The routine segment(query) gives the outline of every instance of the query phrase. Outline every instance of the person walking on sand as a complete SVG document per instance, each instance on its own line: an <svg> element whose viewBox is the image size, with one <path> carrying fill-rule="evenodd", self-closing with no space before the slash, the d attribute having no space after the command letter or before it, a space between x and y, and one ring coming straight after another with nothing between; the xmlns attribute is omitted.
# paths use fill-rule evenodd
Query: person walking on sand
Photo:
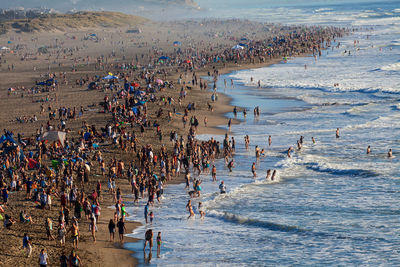
<svg viewBox="0 0 400 267"><path fill-rule="evenodd" d="M110 235L110 242L113 242L114 241L115 231L116 226L114 220L112 219L110 219L108 227Z"/></svg>
<svg viewBox="0 0 400 267"><path fill-rule="evenodd" d="M32 249L32 245L30 239L30 238L27 233L25 233L23 239L23 249L27 250L26 251L26 257L28 257L28 259L31 255Z"/></svg>
<svg viewBox="0 0 400 267"><path fill-rule="evenodd" d="M124 234L126 230L125 224L123 220L123 218L121 218L117 224L118 229L119 233L120 243L122 244L123 242Z"/></svg>
<svg viewBox="0 0 400 267"><path fill-rule="evenodd" d="M153 233L152 229L150 229L146 231L145 236L144 251L145 251L147 244L148 242L149 244L150 251L152 250L153 244Z"/></svg>

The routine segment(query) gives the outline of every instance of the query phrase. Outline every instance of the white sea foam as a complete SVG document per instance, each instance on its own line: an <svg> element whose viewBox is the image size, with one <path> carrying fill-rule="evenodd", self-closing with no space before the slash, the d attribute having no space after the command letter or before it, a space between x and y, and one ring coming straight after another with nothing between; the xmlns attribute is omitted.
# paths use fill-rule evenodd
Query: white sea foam
<svg viewBox="0 0 400 267"><path fill-rule="evenodd" d="M380 68L381 70L390 71L400 71L400 63L392 63L394 64L387 65Z"/></svg>

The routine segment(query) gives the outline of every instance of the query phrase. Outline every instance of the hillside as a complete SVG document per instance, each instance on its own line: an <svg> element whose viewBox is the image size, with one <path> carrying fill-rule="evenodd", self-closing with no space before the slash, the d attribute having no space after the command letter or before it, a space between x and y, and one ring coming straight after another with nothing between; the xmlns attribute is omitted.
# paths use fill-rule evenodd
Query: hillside
<svg viewBox="0 0 400 267"><path fill-rule="evenodd" d="M105 28L112 27L137 26L148 20L138 16L129 15L117 12L79 12L72 14L52 14L44 15L40 17L31 19L22 19L5 21L0 24L0 33L5 33L11 30L18 32L28 32L51 31L59 30L60 31L64 31L68 29L75 29L96 28L101 27Z"/></svg>

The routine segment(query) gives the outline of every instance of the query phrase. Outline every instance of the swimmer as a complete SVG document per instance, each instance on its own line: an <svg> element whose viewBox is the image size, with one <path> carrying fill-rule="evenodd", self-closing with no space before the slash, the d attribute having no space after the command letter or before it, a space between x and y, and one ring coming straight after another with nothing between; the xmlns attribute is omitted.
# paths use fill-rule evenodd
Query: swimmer
<svg viewBox="0 0 400 267"><path fill-rule="evenodd" d="M392 156L392 149L389 149L388 153L388 157L391 158Z"/></svg>
<svg viewBox="0 0 400 267"><path fill-rule="evenodd" d="M367 154L370 154L371 152L370 146L368 146L367 150Z"/></svg>
<svg viewBox="0 0 400 267"><path fill-rule="evenodd" d="M316 142L313 136L312 139L313 144L317 143Z"/></svg>
<svg viewBox="0 0 400 267"><path fill-rule="evenodd" d="M336 133L336 138L339 138L340 137L339 132L339 128L337 128Z"/></svg>
<svg viewBox="0 0 400 267"><path fill-rule="evenodd" d="M266 180L270 180L269 179L271 175L271 169L268 169L267 171Z"/></svg>
<svg viewBox="0 0 400 267"><path fill-rule="evenodd" d="M269 147L270 145L271 147L272 141L272 139L270 135L268 138Z"/></svg>

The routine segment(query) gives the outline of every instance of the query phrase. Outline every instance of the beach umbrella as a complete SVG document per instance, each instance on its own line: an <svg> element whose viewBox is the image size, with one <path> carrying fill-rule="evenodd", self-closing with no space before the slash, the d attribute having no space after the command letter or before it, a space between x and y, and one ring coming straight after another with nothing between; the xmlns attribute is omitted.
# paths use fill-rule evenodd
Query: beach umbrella
<svg viewBox="0 0 400 267"><path fill-rule="evenodd" d="M156 82L158 84L163 84L163 81L161 79L157 79Z"/></svg>
<svg viewBox="0 0 400 267"><path fill-rule="evenodd" d="M66 132L58 131L48 131L43 134L41 140L52 141L52 142L59 141L63 146L66 136Z"/></svg>
<svg viewBox="0 0 400 267"><path fill-rule="evenodd" d="M236 45L232 47L232 50L242 50L245 48L239 45Z"/></svg>
<svg viewBox="0 0 400 267"><path fill-rule="evenodd" d="M190 64L192 62L190 60L186 60L182 63L185 63Z"/></svg>

